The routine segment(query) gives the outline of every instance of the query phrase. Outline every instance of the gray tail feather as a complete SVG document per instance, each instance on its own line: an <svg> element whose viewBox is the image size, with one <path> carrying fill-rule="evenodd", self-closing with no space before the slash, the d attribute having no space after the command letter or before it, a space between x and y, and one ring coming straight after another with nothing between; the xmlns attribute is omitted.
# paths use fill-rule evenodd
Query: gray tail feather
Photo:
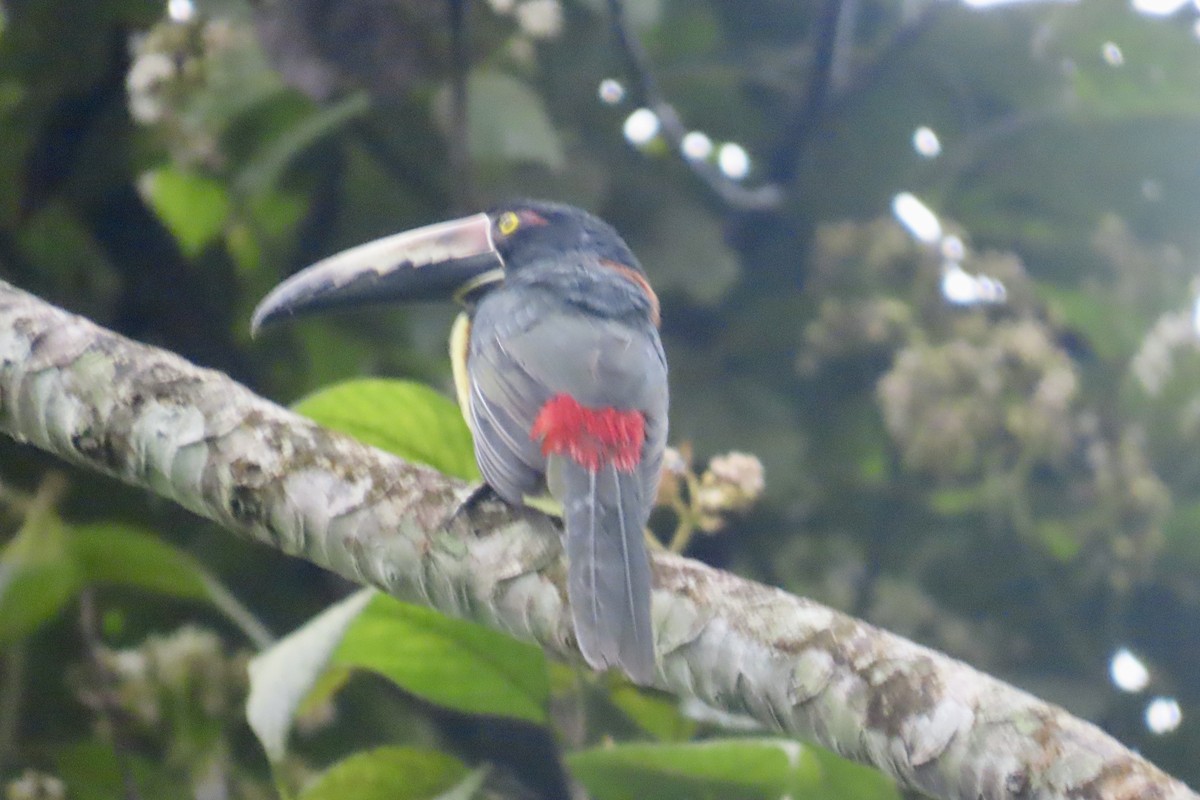
<svg viewBox="0 0 1200 800"><path fill-rule="evenodd" d="M655 654L650 612L651 577L643 530L650 509L638 474L618 471L611 463L594 473L568 459L562 459L561 472L567 555L569 564L568 591L579 646L586 661L597 670L619 665L635 682L649 684L655 676Z"/></svg>

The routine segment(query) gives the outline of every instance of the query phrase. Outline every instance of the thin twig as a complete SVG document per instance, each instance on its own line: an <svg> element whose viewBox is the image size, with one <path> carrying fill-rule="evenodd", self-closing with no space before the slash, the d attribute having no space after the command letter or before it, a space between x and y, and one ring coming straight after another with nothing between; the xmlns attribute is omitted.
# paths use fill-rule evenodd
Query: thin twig
<svg viewBox="0 0 1200 800"><path fill-rule="evenodd" d="M768 184L755 188L747 188L728 178L713 163L700 159L688 158L682 151L683 140L688 132L675 108L668 102L660 90L645 49L632 31L621 0L609 0L608 4L614 33L626 61L628 70L636 81L641 102L657 115L662 135L672 149L701 181L728 206L743 211L768 210L776 208L782 203L783 193L777 185Z"/></svg>
<svg viewBox="0 0 1200 800"><path fill-rule="evenodd" d="M124 734L124 712L113 699L112 695L115 679L112 670L105 662L103 656L104 646L98 631L94 594L94 590L86 588L80 593L80 607L79 622L81 634L97 686L93 708L99 716L112 746L121 776L124 800L140 800L140 796L130 763L128 743Z"/></svg>
<svg viewBox="0 0 1200 800"><path fill-rule="evenodd" d="M669 551L680 555L685 552L697 528L699 513L697 506L697 499L700 493L700 486L699 481L692 469L689 458L687 468L681 473L686 485L688 499L684 501L682 497L677 497L674 508L678 516L678 523L676 529L668 546Z"/></svg>
<svg viewBox="0 0 1200 800"><path fill-rule="evenodd" d="M211 601L240 631L259 651L264 650L270 647L277 639L267 626L214 576L205 571L201 571L201 579L205 585Z"/></svg>

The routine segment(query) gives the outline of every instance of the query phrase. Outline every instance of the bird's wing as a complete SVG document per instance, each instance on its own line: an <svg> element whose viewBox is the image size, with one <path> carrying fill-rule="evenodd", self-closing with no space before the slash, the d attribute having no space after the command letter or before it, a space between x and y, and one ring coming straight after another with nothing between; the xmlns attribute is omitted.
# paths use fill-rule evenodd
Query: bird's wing
<svg viewBox="0 0 1200 800"><path fill-rule="evenodd" d="M551 396L549 390L525 370L509 351L504 337L513 330L514 318L510 318L501 327L486 317L481 320L477 317L473 325L468 358L469 388L469 420L473 435L476 459L485 480L502 498L515 505L520 505L525 497L540 493L544 485L545 461L539 444L530 435L536 414Z"/></svg>
<svg viewBox="0 0 1200 800"><path fill-rule="evenodd" d="M517 503L522 496L538 492L546 464L539 443L529 437L532 426L544 404L557 394L567 394L586 407L642 411L647 421L644 457L639 469L647 497L654 497L667 430L666 362L656 330L651 326L634 326L618 320L599 318L526 293L518 298L502 289L480 304L473 325L468 359L471 378L470 414L476 439L477 459L486 480L506 499Z"/></svg>

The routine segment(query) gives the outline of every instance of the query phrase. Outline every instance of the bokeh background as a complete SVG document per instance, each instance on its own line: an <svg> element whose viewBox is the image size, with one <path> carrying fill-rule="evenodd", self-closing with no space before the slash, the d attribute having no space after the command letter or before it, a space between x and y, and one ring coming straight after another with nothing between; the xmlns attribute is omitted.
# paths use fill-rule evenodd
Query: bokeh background
<svg viewBox="0 0 1200 800"><path fill-rule="evenodd" d="M765 467L764 497L691 544L694 557L825 602L966 660L1096 722L1180 778L1200 786L1200 57L1200 4L1168 0L985 3L942 0L626 0L619 31L602 0L293 0L9 0L0 3L0 277L139 340L167 347L284 403L354 375L405 377L451 392L445 340L454 308L375 309L305 321L251 342L249 312L269 287L307 263L361 241L528 195L572 202L607 218L627 237L660 293L672 384L672 443L690 448L697 468L729 450L755 455ZM0 625L0 767L5 775L112 775L111 751L138 754L142 797L184 779L240 797L272 796L261 757L239 717L241 660L252 645L221 613L163 592L120 586L73 595L30 624ZM36 508L53 507L55 524L137 527L192 555L273 633L287 632L348 590L338 579L237 539L177 509L7 442L0 443L4 535L15 543ZM339 753L397 728L475 760L490 759L488 728L370 685L350 691L339 713L362 723L318 731L313 753ZM146 653L165 642L193 654L188 711L125 724L89 680L98 647ZM215 741L223 755L209 784L196 777Z"/></svg>

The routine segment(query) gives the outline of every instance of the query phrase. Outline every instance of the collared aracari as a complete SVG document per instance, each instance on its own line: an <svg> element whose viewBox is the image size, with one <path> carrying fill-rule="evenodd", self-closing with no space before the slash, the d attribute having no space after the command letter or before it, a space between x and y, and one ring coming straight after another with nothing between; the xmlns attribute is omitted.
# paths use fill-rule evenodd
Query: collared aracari
<svg viewBox="0 0 1200 800"><path fill-rule="evenodd" d="M643 533L656 493L667 435L668 387L666 362L658 331L659 303L632 251L609 224L575 207L538 201L518 201L492 211L379 239L327 258L284 281L261 302L253 315L253 330L293 314L348 305L453 296L465 306L450 341L458 399L473 434L476 459L486 481L504 501L518 506L548 492L561 506L566 532L569 598L578 645L587 662L598 670L616 665L638 683L652 682L656 668L650 609L651 577Z"/></svg>

